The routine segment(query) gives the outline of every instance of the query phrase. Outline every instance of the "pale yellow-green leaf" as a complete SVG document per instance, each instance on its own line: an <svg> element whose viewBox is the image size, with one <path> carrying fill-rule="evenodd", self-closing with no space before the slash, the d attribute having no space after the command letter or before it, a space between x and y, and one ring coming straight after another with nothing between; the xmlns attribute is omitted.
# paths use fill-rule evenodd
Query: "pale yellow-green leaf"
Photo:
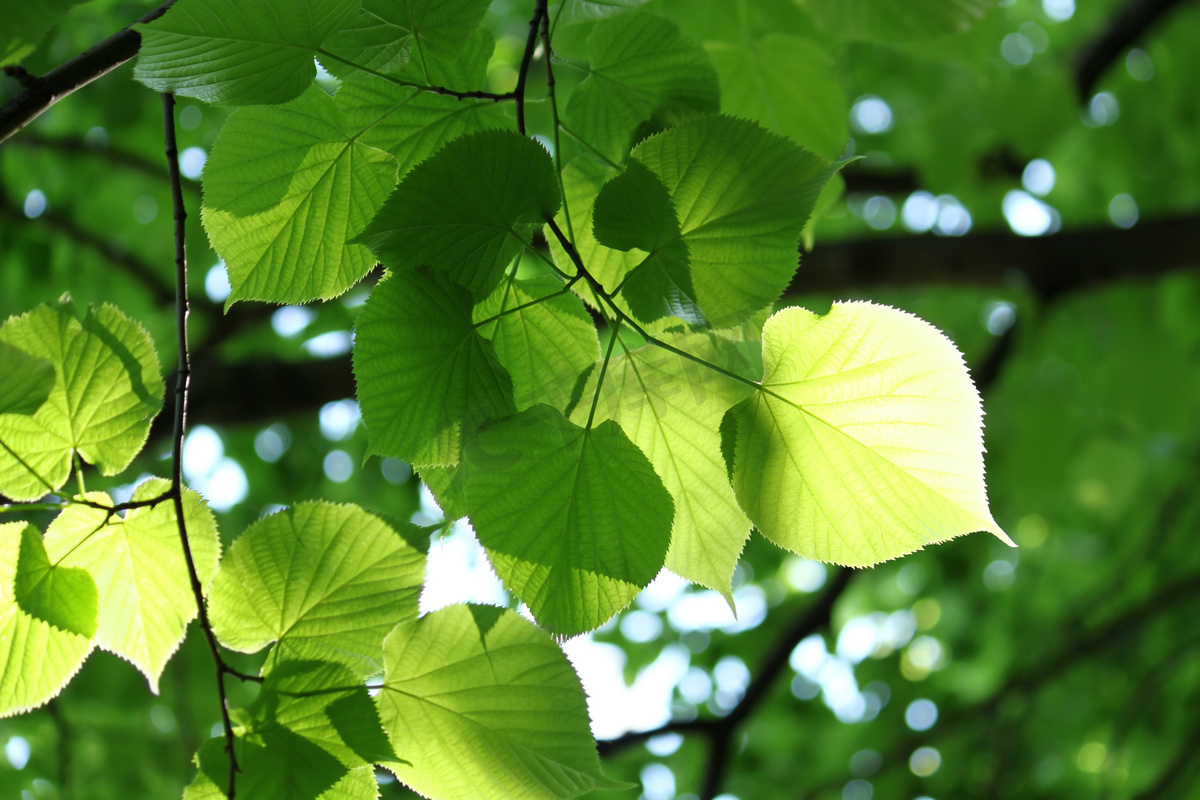
<svg viewBox="0 0 1200 800"><path fill-rule="evenodd" d="M763 339L764 377L762 391L732 411L736 434L732 482L740 504L761 532L780 546L810 558L851 566L866 566L897 557L962 534L985 529L1011 544L988 510L984 480L981 401L960 354L951 341L930 324L897 309L863 302L838 303L823 317L800 308L784 309L766 322Z"/></svg>
<svg viewBox="0 0 1200 800"><path fill-rule="evenodd" d="M0 718L22 713L42 705L57 695L76 673L93 647L92 638L96 631L97 593L91 578L82 570L54 565L48 558L39 531L27 522L0 523L0 665Z"/></svg>
<svg viewBox="0 0 1200 800"><path fill-rule="evenodd" d="M718 429L726 410L750 396L754 388L657 346L649 345L612 357L596 405L596 421L614 419L650 461L673 498L676 510L665 566L685 578L718 591L731 601L731 576L752 526L736 502L727 476ZM659 336L661 341L698 358L742 375L751 371L735 344L718 335L676 333ZM599 368L595 369L571 418L580 425L587 421Z"/></svg>
<svg viewBox="0 0 1200 800"><path fill-rule="evenodd" d="M99 594L99 615L95 641L100 647L128 660L144 673L153 692L157 694L162 670L182 642L189 622L197 617L196 603L183 552L173 500L165 499L155 505L129 510L124 517L81 503L68 506L50 525L44 538L50 558L62 566L78 567L92 576ZM214 516L196 492L184 490L185 522L192 555L202 585L206 585L216 569L221 547ZM139 484L131 500L146 501L161 497L171 486L165 479L155 479ZM93 503L111 508L114 501L106 494L94 491L86 496Z"/></svg>

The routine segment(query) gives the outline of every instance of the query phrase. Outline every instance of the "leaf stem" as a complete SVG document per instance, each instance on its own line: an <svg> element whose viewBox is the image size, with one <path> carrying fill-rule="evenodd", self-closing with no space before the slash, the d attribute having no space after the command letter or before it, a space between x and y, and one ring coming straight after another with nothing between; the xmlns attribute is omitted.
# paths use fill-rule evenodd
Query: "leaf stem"
<svg viewBox="0 0 1200 800"><path fill-rule="evenodd" d="M611 168L618 170L623 169L622 165L616 162L611 159L580 136L564 123L560 121L557 124L559 128L574 140L585 148ZM564 195L564 204L566 200Z"/></svg>
<svg viewBox="0 0 1200 800"><path fill-rule="evenodd" d="M452 97L458 100L473 99L486 99L497 102L517 99L516 92L496 93L478 90L466 91L458 91L441 86L425 84L401 79L361 65L318 47L314 52L368 74L402 87L412 88L422 91Z"/></svg>
<svg viewBox="0 0 1200 800"><path fill-rule="evenodd" d="M474 323L473 326L477 328L497 320L503 317L540 304L552 298L565 294L569 292L573 284L579 280L580 276L577 275L566 282L560 289L548 294L530 301L520 304L512 308L504 310L485 319Z"/></svg>
<svg viewBox="0 0 1200 800"><path fill-rule="evenodd" d="M610 330L610 340L607 347L605 355L597 381L587 423L584 430L591 430L600 394L614 347L618 338L621 321L619 318Z"/></svg>
<svg viewBox="0 0 1200 800"><path fill-rule="evenodd" d="M578 253L551 217L546 222L574 264L579 274L583 275L595 293L609 305L619 321L628 324L650 344L658 347L707 368L733 380L743 383L755 389L786 400L758 382L735 373L725 368L682 350L658 339L649 333L615 303L611 296L587 270Z"/></svg>

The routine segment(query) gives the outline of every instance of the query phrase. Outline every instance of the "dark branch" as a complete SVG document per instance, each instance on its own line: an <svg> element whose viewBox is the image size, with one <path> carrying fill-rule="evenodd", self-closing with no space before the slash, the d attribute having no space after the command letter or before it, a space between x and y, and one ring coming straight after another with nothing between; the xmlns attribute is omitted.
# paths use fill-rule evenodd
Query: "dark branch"
<svg viewBox="0 0 1200 800"><path fill-rule="evenodd" d="M32 148L47 149L69 154L99 159L140 173L156 180L169 181L168 171L157 164L138 155L117 149L92 147L81 137L47 137L31 132L27 132L15 139L12 143ZM183 188L199 195L200 187L197 182L189 180L182 183Z"/></svg>
<svg viewBox="0 0 1200 800"><path fill-rule="evenodd" d="M33 225L42 224L68 239L99 254L116 266L127 272L148 290L159 304L166 305L173 302L174 294L152 267L105 238L80 227L73 221L47 212L33 221L27 218L4 198L0 196L0 218L5 218L17 223Z"/></svg>
<svg viewBox="0 0 1200 800"><path fill-rule="evenodd" d="M1006 232L985 232L960 237L914 236L874 238L822 244L802 256L800 268L786 294L792 295L814 292L840 293L873 287L936 284L1002 286L1016 277L1025 281L1042 300L1120 280L1151 277L1200 265L1200 214L1184 217L1142 222L1128 230L1106 227L1074 230L1043 237L1020 237Z"/></svg>
<svg viewBox="0 0 1200 800"><path fill-rule="evenodd" d="M547 12L547 0L535 0L535 7L533 15L530 21L530 27L526 44L518 72L518 82L514 91L518 131L523 135L526 134L525 113L525 97L527 77L538 41L541 23Z"/></svg>
<svg viewBox="0 0 1200 800"><path fill-rule="evenodd" d="M1086 103L1090 98L1097 82L1112 64L1130 46L1142 37L1150 27L1167 15L1182 0L1129 0L1114 14L1105 30L1081 49L1075 61L1075 83L1081 101Z"/></svg>
<svg viewBox="0 0 1200 800"><path fill-rule="evenodd" d="M104 75L129 60L137 53L141 43L140 34L127 27L73 59L63 64L41 77L28 77L22 81L24 89L0 108L0 144L5 141L60 100L86 84ZM138 19L137 24L150 22L161 16L174 4L175 0L170 0Z"/></svg>
<svg viewBox="0 0 1200 800"><path fill-rule="evenodd" d="M716 761L717 743L727 743L735 730L765 700L781 672L787 665L791 652L803 638L828 626L833 607L846 588L855 573L851 570L838 569L829 585L817 600L806 608L777 639L772 648L763 659L756 674L742 698L726 717L673 722L647 731L629 733L615 739L597 742L601 756L607 756L654 737L668 733L699 733L709 738L714 744L714 757L709 761Z"/></svg>

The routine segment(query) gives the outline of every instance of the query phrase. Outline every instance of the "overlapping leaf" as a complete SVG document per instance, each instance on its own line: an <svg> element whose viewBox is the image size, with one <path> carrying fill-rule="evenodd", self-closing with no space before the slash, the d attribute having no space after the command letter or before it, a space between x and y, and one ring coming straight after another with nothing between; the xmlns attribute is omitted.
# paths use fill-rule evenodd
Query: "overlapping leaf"
<svg viewBox="0 0 1200 800"><path fill-rule="evenodd" d="M528 240L527 223L542 221L553 216L562 202L550 156L538 142L511 131L489 130L456 139L409 172L363 235L356 240L367 244L385 266L410 271L426 264L446 272L481 300L495 288L508 264Z"/></svg>
<svg viewBox="0 0 1200 800"><path fill-rule="evenodd" d="M233 543L213 581L209 595L211 623L223 644L236 651L254 652L275 641L272 659L317 659L343 663L365 676L377 672L380 642L394 624L416 617L419 591L424 577L424 555L390 526L357 507L309 501L258 521Z"/></svg>
<svg viewBox="0 0 1200 800"><path fill-rule="evenodd" d="M462 420L514 412L512 379L498 360L493 343L483 336L472 318L472 301L468 292L441 273L426 269L389 275L377 285L358 318L353 363L358 388L357 395L370 438L371 452L423 465L450 465L458 462L458 427Z"/></svg>
<svg viewBox="0 0 1200 800"><path fill-rule="evenodd" d="M353 72L345 77L335 99L344 112L350 129L359 132L358 141L388 151L398 160L401 177L448 141L486 129L511 127L510 108L489 99L461 99L394 84L374 76ZM439 86L458 91L479 90L487 85L487 67L494 48L493 36L480 27L471 36L459 56L449 61L430 60L423 70L419 63L410 62L394 73L400 79Z"/></svg>
<svg viewBox="0 0 1200 800"><path fill-rule="evenodd" d="M326 58L335 73L345 74L346 61L380 72L392 72L412 61L426 83L436 83L427 70L438 60L450 60L458 57L469 37L479 24L491 0L362 0L362 9L355 21L326 39L324 49L337 59Z"/></svg>
<svg viewBox="0 0 1200 800"><path fill-rule="evenodd" d="M641 124L655 119L659 124L673 124L698 114L717 112L719 105L719 92L717 76L707 53L699 43L684 34L669 20L646 12L634 11L603 19L595 25L587 41L588 59L587 76L571 94L565 109L566 120L572 131L611 160L623 161Z"/></svg>
<svg viewBox="0 0 1200 800"><path fill-rule="evenodd" d="M181 544L173 501L167 499L153 506L131 509L124 517L82 503L69 506L49 525L44 542L50 559L63 567L78 567L91 576L99 593L99 617L94 641L101 647L130 661L146 675L152 691L158 693L158 681L167 662L183 640L188 623L197 617L196 604ZM184 498L186 529L195 567L203 585L207 585L218 565L220 543L214 517L197 493L185 489ZM171 487L169 481L156 479L139 484L131 500L146 501L159 497ZM114 501L104 493L92 492L86 497L93 503L111 508Z"/></svg>
<svg viewBox="0 0 1200 800"><path fill-rule="evenodd" d="M797 247L800 233L832 169L828 163L776 134L769 133L752 122L722 116L702 118L679 126L642 142L631 154L660 178L670 193L690 257L691 275L698 302L712 325L722 327L740 322L758 309L775 302L789 282L798 264Z"/></svg>
<svg viewBox="0 0 1200 800"><path fill-rule="evenodd" d="M0 341L0 375L4 375L4 381L0 385L0 414L20 414L29 415L35 413L50 395L55 383L55 373L53 365L49 360L33 356L4 341Z"/></svg>
<svg viewBox="0 0 1200 800"><path fill-rule="evenodd" d="M726 411L752 394L752 387L689 359L650 344L611 359L596 407L596 420L614 419L647 457L674 500L675 514L665 566L691 581L715 589L731 600L731 576L752 527L737 503L729 483L718 428ZM663 334L658 339L696 358L740 375L753 372L733 343L714 334ZM590 405L585 402L575 409L571 419L580 423L586 421ZM584 399L593 397L598 369L583 389Z"/></svg>
<svg viewBox="0 0 1200 800"><path fill-rule="evenodd" d="M614 293L624 279L646 256L646 252L636 248L624 251L604 246L597 241L594 231L594 206L599 193L604 185L617 175L618 171L592 159L579 158L566 165L562 175L566 206L555 218L561 230L574 234L574 246L589 272L608 292ZM565 274L574 275L576 268L556 237L547 229L546 236L555 265ZM570 211L571 226L567 224L566 209ZM583 294L591 302L599 302L597 298ZM585 284L576 284L582 289ZM624 301L618 295L618 302Z"/></svg>
<svg viewBox="0 0 1200 800"><path fill-rule="evenodd" d="M352 22L358 16L360 0L258 0L249 4L235 0L181 0L162 17L149 24L136 26L143 39L133 77L158 92L170 92L215 104L249 105L282 103L294 99L310 86L316 73L313 59L325 38Z"/></svg>
<svg viewBox="0 0 1200 800"><path fill-rule="evenodd" d="M765 374L762 391L731 411L734 432L733 485L740 504L761 532L779 545L810 558L852 566L871 565L968 532L986 530L1011 544L988 511L983 473L982 410L978 394L955 346L931 325L901 311L867 302L837 304L823 317L796 307L780 311L765 324L763 341Z"/></svg>
<svg viewBox="0 0 1200 800"><path fill-rule="evenodd" d="M0 673L0 717L21 713L37 707L54 698L74 675L92 649L97 617L97 592L90 576L83 570L55 565L50 561L38 531L27 522L0 523L0 661L5 667Z"/></svg>
<svg viewBox="0 0 1200 800"><path fill-rule="evenodd" d="M727 114L757 120L769 130L786 136L825 158L833 159L843 152L848 134L847 124L848 114L847 102L831 56L821 45L810 39L783 33L770 33L756 41L708 43L708 50L720 76L722 109Z"/></svg>
<svg viewBox="0 0 1200 800"><path fill-rule="evenodd" d="M526 603L543 627L566 636L596 628L628 604L659 571L669 544L673 510L671 497L645 456L614 421L606 421L592 427L579 427L550 406L538 405L523 412L482 426L465 447L467 509L478 537L504 584Z"/></svg>
<svg viewBox="0 0 1200 800"><path fill-rule="evenodd" d="M683 240L671 198L661 180L640 162L631 161L624 172L604 185L594 203L594 232L597 240L605 246L624 251L640 250L646 252L645 259L622 280L621 293L635 315L644 322L651 322L665 316L674 316L698 323L703 323L703 315L696 304L690 271L688 247Z"/></svg>
<svg viewBox="0 0 1200 800"><path fill-rule="evenodd" d="M442 609L394 630L384 642L385 681L377 699L380 715L401 760L385 764L401 781L424 796L438 800L490 800L497 797L568 798L596 788L621 788L602 775L589 726L585 695L573 669L551 637L511 611L491 607L459 605Z"/></svg>
<svg viewBox="0 0 1200 800"><path fill-rule="evenodd" d="M480 334L491 340L499 360L512 378L516 410L523 410L538 403L545 403L561 410L565 409L577 377L599 358L599 344L594 324L576 295L565 293L562 283L550 276L528 280L506 279L486 300L476 306L473 313Z"/></svg>
<svg viewBox="0 0 1200 800"><path fill-rule="evenodd" d="M205 169L202 217L211 242L225 260L232 289L228 303L248 299L295 303L335 297L356 283L375 263L367 247L346 242L363 230L395 186L397 167L392 155L360 141L331 97L313 86L295 100L279 107L255 107L235 110L218 138Z"/></svg>
<svg viewBox="0 0 1200 800"><path fill-rule="evenodd" d="M74 452L109 476L124 470L146 441L151 420L162 408L163 386L154 347L146 330L111 305L89 310L83 322L75 318L70 304L43 305L19 317L10 318L0 330L0 346L7 345L32 358L49 362L55 371L54 386L34 413L0 413L0 492L16 500L34 500L62 486L69 474ZM32 376L31 389L39 392L45 389L44 376Z"/></svg>

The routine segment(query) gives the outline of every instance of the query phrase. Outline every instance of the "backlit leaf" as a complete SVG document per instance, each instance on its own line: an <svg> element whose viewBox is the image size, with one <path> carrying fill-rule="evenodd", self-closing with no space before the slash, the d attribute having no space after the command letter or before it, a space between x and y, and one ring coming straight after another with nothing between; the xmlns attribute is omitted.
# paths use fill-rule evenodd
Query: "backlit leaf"
<svg viewBox="0 0 1200 800"><path fill-rule="evenodd" d="M798 263L797 249L800 233L832 169L829 164L791 142L748 121L721 116L701 118L645 140L631 154L660 178L670 193L690 256L691 276L699 304L711 324L720 328L742 321L753 312L775 301L790 281Z"/></svg>
<svg viewBox="0 0 1200 800"><path fill-rule="evenodd" d="M158 694L158 682L165 666L184 638L188 623L197 617L196 604L181 545L173 501L167 498L153 506L129 510L124 517L82 504L69 505L48 527L44 541L50 558L63 566L80 568L92 576L99 594L99 615L95 644L133 663L146 675L152 691ZM186 528L195 566L202 585L207 585L218 565L220 543L213 515L197 493L185 489L184 498ZM138 485L131 500L144 501L159 497L171 487L165 479L154 479ZM112 508L113 500L105 493L93 492L86 497L94 503Z"/></svg>
<svg viewBox="0 0 1200 800"><path fill-rule="evenodd" d="M788 308L769 319L763 331L764 374L763 390L731 411L736 429L732 482L740 504L761 532L778 545L810 558L852 566L872 565L972 531L987 530L1011 545L988 511L984 481L981 402L959 353L948 339L927 322L895 309L863 302L837 303L825 317L799 308Z"/></svg>
<svg viewBox="0 0 1200 800"><path fill-rule="evenodd" d="M385 681L377 699L380 714L401 761L383 764L412 789L433 800L487 800L500 797L539 798L569 798L596 788L621 788L602 774L590 730L584 692L569 662L550 636L513 612L490 606L450 606L396 628L384 642Z"/></svg>
<svg viewBox="0 0 1200 800"><path fill-rule="evenodd" d="M82 570L51 564L37 529L26 522L0 523L0 661L5 667L0 673L0 717L22 713L42 705L57 695L77 671L93 647L91 638L96 632L97 592L90 576Z"/></svg>
<svg viewBox="0 0 1200 800"><path fill-rule="evenodd" d="M486 129L512 127L511 107L488 99L461 99L394 84L364 73L353 72L344 79L334 99L344 111L350 129L359 132L358 141L388 151L397 159L401 176L451 140ZM419 63L410 62L394 74L401 79L440 86L457 91L479 90L487 86L487 66L495 45L492 34L480 27L472 35L457 58L447 61L430 60L424 70Z"/></svg>
<svg viewBox="0 0 1200 800"><path fill-rule="evenodd" d="M327 39L324 48L330 54L381 72L391 72L409 62L419 70L425 82L436 83L427 71L435 60L448 60L456 58L488 8L490 0L363 0L362 9L355 21ZM335 73L344 74L345 70L334 67ZM332 65L346 63L328 59Z"/></svg>
<svg viewBox="0 0 1200 800"><path fill-rule="evenodd" d="M597 404L596 420L614 419L649 460L674 500L675 514L665 565L673 572L731 598L731 576L752 527L733 496L720 447L719 425L727 410L753 393L752 387L657 346L649 345L612 357ZM752 371L733 343L712 334L664 334L658 339L693 356L741 375ZM575 409L571 419L580 423L586 421L590 405L585 402ZM597 369L584 388L583 396L590 399L595 391Z"/></svg>
<svg viewBox="0 0 1200 800"><path fill-rule="evenodd" d="M396 161L388 153L359 141L335 102L323 91L313 86L297 99L282 106L238 109L229 118L205 166L202 218L210 240L225 261L232 290L227 305L246 298L291 304L335 297L354 285L375 263L367 247L346 242L363 231L396 184Z"/></svg>
<svg viewBox="0 0 1200 800"><path fill-rule="evenodd" d="M575 425L550 406L538 405L523 412L482 426L465 446L467 508L477 535L504 584L529 606L538 623L558 634L571 635L598 627L626 605L659 571L669 544L673 509L672 499L647 459L615 422L605 421L588 428Z"/></svg>
<svg viewBox="0 0 1200 800"><path fill-rule="evenodd" d="M450 465L458 462L458 424L464 419L503 415L514 411L512 380L497 358L495 348L472 320L472 299L466 290L449 279L444 273L428 270L392 273L376 286L358 318L353 360L359 400L370 439L370 452L424 465Z"/></svg>
<svg viewBox="0 0 1200 800"><path fill-rule="evenodd" d="M512 378L516 410L523 410L538 403L546 403L560 410L566 407L574 383L578 376L599 358L599 344L594 324L578 298L574 294L562 293L563 283L548 276L529 280L506 279L485 301L476 306L473 313L481 334L492 341L497 357ZM478 324L495 317L495 321Z"/></svg>
<svg viewBox="0 0 1200 800"><path fill-rule="evenodd" d="M143 39L133 77L157 92L170 92L215 104L249 105L282 103L295 98L309 87L316 73L313 57L326 37L353 21L359 12L360 0L259 0L250 3L237 0L181 0L162 17L148 24L135 26Z"/></svg>
<svg viewBox="0 0 1200 800"><path fill-rule="evenodd" d="M81 323L69 304L43 305L19 317L11 317L0 330L0 345L8 345L54 366L54 386L35 414L0 414L0 492L16 500L34 500L62 486L70 472L74 452L109 476L121 472L141 449L146 440L152 418L162 409L163 386L157 358L147 330L111 305L89 310Z"/></svg>
<svg viewBox="0 0 1200 800"><path fill-rule="evenodd" d="M0 385L0 414L34 414L49 396L55 385L55 372L50 360L33 356L5 341L0 341L0 375L4 375L4 381Z"/></svg>
<svg viewBox="0 0 1200 800"><path fill-rule="evenodd" d="M365 232L355 240L367 244L385 266L409 271L426 264L446 272L479 299L486 297L498 283L505 268L530 237L526 223L540 222L554 215L562 201L550 156L540 144L513 131L489 130L456 139L410 171Z"/></svg>
<svg viewBox="0 0 1200 800"><path fill-rule="evenodd" d="M255 652L276 641L272 659L318 659L343 663L362 675L377 673L380 642L394 624L416 617L418 596L424 576L425 557L388 524L357 507L310 501L255 522L232 544L211 585L209 614L215 631L224 645L239 652Z"/></svg>
<svg viewBox="0 0 1200 800"><path fill-rule="evenodd" d="M640 124L654 120L662 124L673 124L699 114L715 112L719 106L719 91L716 73L703 46L683 33L669 20L647 12L635 11L603 19L595 25L587 40L588 61L586 77L572 93L565 108L566 122L575 134L612 160L623 161L635 140L634 135Z"/></svg>

